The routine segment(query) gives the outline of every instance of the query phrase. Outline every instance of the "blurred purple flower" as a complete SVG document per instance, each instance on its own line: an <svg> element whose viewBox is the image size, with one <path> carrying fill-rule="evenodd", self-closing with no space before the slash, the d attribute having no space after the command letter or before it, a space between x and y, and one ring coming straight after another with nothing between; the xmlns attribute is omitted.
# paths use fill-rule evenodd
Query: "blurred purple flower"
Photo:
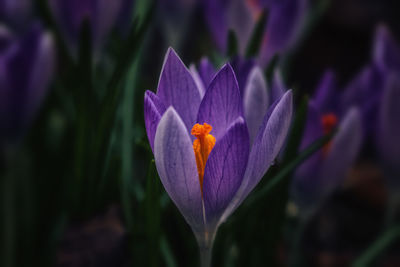
<svg viewBox="0 0 400 267"><path fill-rule="evenodd" d="M240 54L243 55L257 21L263 9L268 9L269 16L259 56L261 66L265 66L272 57L277 53L282 53L288 50L298 38L300 31L304 24L307 11L308 0L282 0L278 1L236 0L229 1L225 0L205 0L204 7L205 17L215 41L220 50L225 51L227 44L228 31L233 30L237 36Z"/></svg>
<svg viewBox="0 0 400 267"><path fill-rule="evenodd" d="M117 22L121 22L122 17L130 17L133 5L133 0L115 0L111 1L105 0L50 0L49 2L53 15L61 30L73 54L75 54L78 46L80 33L82 24L86 19L89 20L92 38L92 44L95 51L97 51L103 46L106 39ZM124 23L128 23L130 21L124 21Z"/></svg>
<svg viewBox="0 0 400 267"><path fill-rule="evenodd" d="M367 137L372 138L377 138L376 133L378 132L377 125L379 124L378 119L378 110L381 104L381 101L384 88L386 86L388 77L394 72L400 73L400 46L385 25L381 24L376 29L372 53L372 62L361 70L359 74L353 79L345 89L343 94L341 106L344 108L351 106L356 106L360 108L362 115L364 129Z"/></svg>
<svg viewBox="0 0 400 267"><path fill-rule="evenodd" d="M53 40L49 33L44 32L40 25L36 24L25 34L21 37L14 36L7 28L0 26L0 104L1 149L8 145L13 145L19 138L31 121L43 98L46 92L54 70L54 59L55 55Z"/></svg>
<svg viewBox="0 0 400 267"><path fill-rule="evenodd" d="M32 9L32 0L0 0L0 18L2 23L10 23L17 26L20 26L26 22L31 13Z"/></svg>
<svg viewBox="0 0 400 267"><path fill-rule="evenodd" d="M361 146L361 141L363 136L361 118L358 108L351 108L344 110L339 107L340 99L340 95L336 88L334 75L331 71L326 72L318 86L314 96L310 101L307 120L300 149L304 149L317 139L331 132L338 126L338 131L331 141L327 144L319 151L313 155L300 166L296 172L293 181L292 188L293 198L301 210L303 215L307 215L311 211L336 188L341 185L346 176L346 173L354 162Z"/></svg>
<svg viewBox="0 0 400 267"><path fill-rule="evenodd" d="M160 178L167 192L191 227L197 238L200 245L210 246L218 227L241 203L257 184L270 166L282 147L290 124L292 112L292 93L289 91L264 114L267 104L267 93L264 87L262 73L256 70L250 75L253 82L248 87L244 97L241 96L235 74L229 64L224 65L209 82L205 82L202 88L198 86L199 80L185 66L173 50L169 49L166 56L158 85L157 94L147 91L145 95L144 108L146 129ZM206 64L204 60L200 66L200 76L209 78ZM262 113L256 108L262 106Z"/></svg>

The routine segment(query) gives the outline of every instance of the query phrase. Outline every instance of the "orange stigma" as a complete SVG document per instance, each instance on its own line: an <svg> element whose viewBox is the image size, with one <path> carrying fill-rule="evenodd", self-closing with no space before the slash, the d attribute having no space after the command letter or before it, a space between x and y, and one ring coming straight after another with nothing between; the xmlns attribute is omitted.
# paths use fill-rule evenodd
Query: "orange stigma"
<svg viewBox="0 0 400 267"><path fill-rule="evenodd" d="M326 135L332 132L336 126L338 121L337 116L333 113L326 113L328 114L324 114L321 118L321 120L323 132ZM329 151L331 146L331 142L328 142L323 148L323 154L326 155Z"/></svg>
<svg viewBox="0 0 400 267"><path fill-rule="evenodd" d="M191 130L191 134L197 138L193 143L193 147L195 155L197 167L199 175L199 180L202 192L203 188L203 181L205 166L207 160L209 155L215 144L216 140L213 135L209 134L212 129L212 126L206 123L202 124L204 125L199 124L195 124Z"/></svg>

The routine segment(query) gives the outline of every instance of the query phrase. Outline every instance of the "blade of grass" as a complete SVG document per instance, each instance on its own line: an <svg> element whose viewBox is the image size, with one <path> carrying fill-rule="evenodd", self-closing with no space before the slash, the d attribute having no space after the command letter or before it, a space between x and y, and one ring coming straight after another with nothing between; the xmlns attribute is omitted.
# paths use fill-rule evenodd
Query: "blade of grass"
<svg viewBox="0 0 400 267"><path fill-rule="evenodd" d="M124 86L124 93L122 114L122 130L121 151L122 165L121 186L120 190L121 194L123 209L125 213L125 217L127 222L127 227L131 230L133 226L132 203L133 199L132 198L131 190L134 177L132 167L132 162L134 162L132 150L133 150L133 123L134 111L133 107L135 94L134 93L134 89L136 84L138 68L140 60L136 60L130 68Z"/></svg>
<svg viewBox="0 0 400 267"><path fill-rule="evenodd" d="M178 266L174 256L169 245L167 240L165 236L162 236L160 242L161 253L162 253L165 263L167 267L174 267Z"/></svg>
<svg viewBox="0 0 400 267"><path fill-rule="evenodd" d="M108 141L111 135L117 109L122 90L120 83L125 76L128 69L133 60L135 60L138 53L143 43L144 38L151 21L152 14L155 7L153 6L148 13L140 27L136 31L137 18L133 23L130 35L126 41L125 46L122 50L120 57L113 73L107 87L107 91L101 106L100 121L98 127L96 144L95 145L95 154L99 158L95 161L99 163L98 166L104 166L101 155L104 155L108 149ZM102 175L100 167L96 176L98 177Z"/></svg>
<svg viewBox="0 0 400 267"><path fill-rule="evenodd" d="M238 53L238 43L237 38L233 30L229 30L228 37L228 41L227 54L228 58L232 58L235 57Z"/></svg>
<svg viewBox="0 0 400 267"><path fill-rule="evenodd" d="M367 250L357 259L355 261L352 265L352 267L364 267L371 266L371 265L376 258L381 254L396 240L400 238L400 225L399 225L392 227L387 230L374 242L373 242L371 246L367 248Z"/></svg>
<svg viewBox="0 0 400 267"><path fill-rule="evenodd" d="M147 177L146 194L145 200L146 212L146 233L148 250L148 266L152 266L154 267L159 266L160 242L160 215L161 211L160 204L160 182L158 178L154 160L152 160L149 166L149 169Z"/></svg>

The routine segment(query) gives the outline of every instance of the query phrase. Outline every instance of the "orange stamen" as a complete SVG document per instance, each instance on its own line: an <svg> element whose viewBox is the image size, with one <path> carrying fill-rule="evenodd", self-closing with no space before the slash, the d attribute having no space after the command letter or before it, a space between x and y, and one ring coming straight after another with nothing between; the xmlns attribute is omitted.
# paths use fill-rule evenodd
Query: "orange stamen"
<svg viewBox="0 0 400 267"><path fill-rule="evenodd" d="M338 122L337 116L336 115L332 113L327 113L329 114L324 114L321 118L321 120L323 132L325 135L331 133L334 129L336 126ZM330 140L323 148L323 154L326 155L330 150L331 146L331 142Z"/></svg>
<svg viewBox="0 0 400 267"><path fill-rule="evenodd" d="M195 124L191 130L191 134L197 138L193 143L193 147L195 155L197 167L199 175L199 180L202 192L203 188L203 181L205 166L209 155L215 144L216 140L213 135L209 134L212 130L212 126L206 123L202 124L204 125L199 124Z"/></svg>

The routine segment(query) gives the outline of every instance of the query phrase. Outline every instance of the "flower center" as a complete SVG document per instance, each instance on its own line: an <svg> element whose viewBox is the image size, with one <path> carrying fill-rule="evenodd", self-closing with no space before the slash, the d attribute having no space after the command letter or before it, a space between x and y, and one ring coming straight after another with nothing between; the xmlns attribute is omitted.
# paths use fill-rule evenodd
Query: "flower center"
<svg viewBox="0 0 400 267"><path fill-rule="evenodd" d="M199 124L195 124L190 133L198 139L194 139L193 145L199 177L200 187L201 185L201 192L203 189L203 181L205 166L207 160L209 155L215 144L216 140L213 135L209 134L212 129L212 126L206 123L202 124L204 125Z"/></svg>
<svg viewBox="0 0 400 267"><path fill-rule="evenodd" d="M333 113L329 113L322 115L321 120L321 121L323 132L326 135L332 132L336 126L338 121L337 116ZM326 155L330 150L331 146L331 142L330 140L323 148L323 154Z"/></svg>

